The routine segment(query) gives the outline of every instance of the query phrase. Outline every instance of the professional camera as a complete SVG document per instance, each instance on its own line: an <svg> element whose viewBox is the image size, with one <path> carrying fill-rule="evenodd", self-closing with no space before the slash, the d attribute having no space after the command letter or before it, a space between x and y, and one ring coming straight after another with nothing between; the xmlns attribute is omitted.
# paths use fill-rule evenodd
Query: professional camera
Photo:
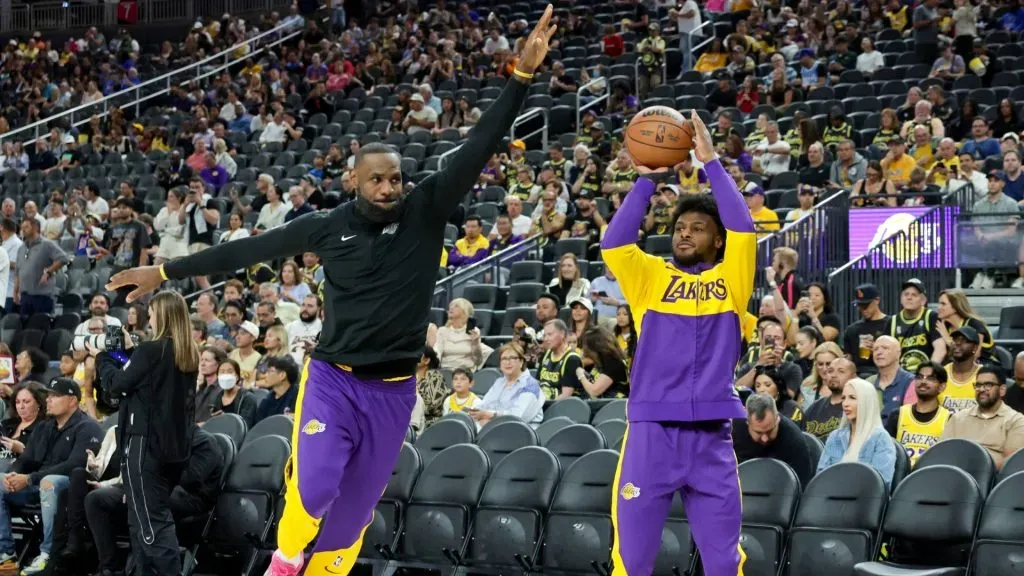
<svg viewBox="0 0 1024 576"><path fill-rule="evenodd" d="M74 336L72 343L72 349L78 351L82 351L86 350L90 347L113 353L125 351L125 334L122 326L113 326L109 325L104 328L104 334L94 334L78 335ZM131 334L130 337L133 345L139 344L139 337L135 334Z"/></svg>

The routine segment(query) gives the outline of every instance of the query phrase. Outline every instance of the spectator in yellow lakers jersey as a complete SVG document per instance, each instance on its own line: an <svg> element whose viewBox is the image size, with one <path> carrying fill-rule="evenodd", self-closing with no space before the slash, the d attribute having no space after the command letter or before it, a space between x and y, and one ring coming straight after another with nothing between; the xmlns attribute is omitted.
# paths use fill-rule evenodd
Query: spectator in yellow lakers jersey
<svg viewBox="0 0 1024 576"><path fill-rule="evenodd" d="M898 410L890 414L886 421L886 428L890 435L898 441L906 451L913 466L925 451L938 442L948 421L951 416L951 412L939 404L938 398L944 391L948 377L946 372L938 362L926 361L918 366L913 384L916 394L916 402L904 405Z"/></svg>
<svg viewBox="0 0 1024 576"><path fill-rule="evenodd" d="M973 408L977 404L974 386L979 369L977 362L980 337L976 330L969 326L964 326L951 333L952 343L951 355L952 361L944 367L950 377L945 390L939 397L940 403L952 412Z"/></svg>

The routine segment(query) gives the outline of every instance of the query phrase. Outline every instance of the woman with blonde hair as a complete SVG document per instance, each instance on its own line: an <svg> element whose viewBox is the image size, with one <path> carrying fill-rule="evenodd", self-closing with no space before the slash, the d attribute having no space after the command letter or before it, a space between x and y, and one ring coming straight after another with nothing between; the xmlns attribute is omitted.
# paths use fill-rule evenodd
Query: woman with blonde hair
<svg viewBox="0 0 1024 576"><path fill-rule="evenodd" d="M811 374L801 383L802 410L806 411L818 398L831 396L831 392L827 388L825 379L831 362L838 358L845 357L842 349L834 342L826 342L816 347L811 356L812 364Z"/></svg>
<svg viewBox="0 0 1024 576"><path fill-rule="evenodd" d="M263 380L268 368L268 362L271 357L281 357L289 355L288 338L287 329L282 325L278 324L268 328L264 336L262 355L255 368L256 382L256 387L263 387Z"/></svg>
<svg viewBox="0 0 1024 576"><path fill-rule="evenodd" d="M959 289L949 289L939 292L937 316L941 320L936 327L947 346L947 350L952 350L952 339L951 334L961 327L971 327L977 332L981 340L981 350L979 362L987 362L1000 363L994 352L994 340L984 321L977 314L973 309L965 292Z"/></svg>
<svg viewBox="0 0 1024 576"><path fill-rule="evenodd" d="M463 298L456 298L449 303L448 314L448 320L445 326L438 328L433 346L437 354L442 369L452 370L460 368L473 371L480 367L492 351L490 347L482 343L480 330L475 325L474 308L470 302Z"/></svg>
<svg viewBox="0 0 1024 576"><path fill-rule="evenodd" d="M590 289L590 281L582 276L576 255L572 253L565 253L559 259L558 272L556 277L548 284L548 292L556 296L563 304L579 298L588 298Z"/></svg>
<svg viewBox="0 0 1024 576"><path fill-rule="evenodd" d="M829 436L817 467L817 473L839 462L859 462L877 470L887 486L891 485L895 469L896 457L896 446L881 422L881 405L876 388L871 383L859 378L855 378L846 383L843 391L842 402L844 416L842 425Z"/></svg>
<svg viewBox="0 0 1024 576"><path fill-rule="evenodd" d="M238 169L236 162L229 152L226 142L221 138L217 138L214 142L214 150L216 163L227 171L230 177L234 178Z"/></svg>
<svg viewBox="0 0 1024 576"><path fill-rule="evenodd" d="M97 370L109 393L122 398L119 409L119 448L124 456L121 461L121 473L124 483L133 553L138 566L145 566L152 575L168 576L180 573L181 567L174 521L169 504L172 489L178 484L190 454L195 416L195 397L200 357L199 348L192 338L189 308L182 294L165 290L155 295L149 305L149 325L154 336L153 340L134 345L130 334L125 330L125 348L132 354L125 364L108 352L90 348L89 352L96 357Z"/></svg>

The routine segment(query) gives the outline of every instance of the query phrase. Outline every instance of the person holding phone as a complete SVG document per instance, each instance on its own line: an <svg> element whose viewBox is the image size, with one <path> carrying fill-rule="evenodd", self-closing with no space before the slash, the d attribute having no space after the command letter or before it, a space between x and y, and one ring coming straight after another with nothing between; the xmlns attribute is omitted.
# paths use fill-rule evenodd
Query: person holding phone
<svg viewBox="0 0 1024 576"><path fill-rule="evenodd" d="M611 269L605 267L604 274L591 282L589 296L593 304L599 322L610 330L614 327L618 307L626 302L618 281Z"/></svg>
<svg viewBox="0 0 1024 576"><path fill-rule="evenodd" d="M137 565L143 573L161 576L177 576L181 570L178 542L169 503L172 489L177 483L191 454L192 432L195 425L195 383L199 372L200 352L190 333L189 307L180 293L165 290L154 296L149 305L149 324L155 339L132 346L130 336L125 333L125 344L131 358L123 365L108 352L90 348L89 352L96 357L97 369L110 394L122 396L118 419L122 429L119 435L119 448L124 457L121 462L121 475L124 482L132 549Z"/></svg>
<svg viewBox="0 0 1024 576"><path fill-rule="evenodd" d="M473 316L475 311L473 305L466 299L456 297L448 306L448 322L443 326L438 328L434 346L442 369L454 370L458 368L473 371L482 365L492 351L490 347L482 343L482 335Z"/></svg>

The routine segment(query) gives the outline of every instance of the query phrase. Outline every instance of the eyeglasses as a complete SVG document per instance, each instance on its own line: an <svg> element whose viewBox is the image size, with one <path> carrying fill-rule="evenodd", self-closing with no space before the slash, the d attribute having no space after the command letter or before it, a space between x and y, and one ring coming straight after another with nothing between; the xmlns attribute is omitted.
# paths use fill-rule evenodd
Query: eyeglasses
<svg viewBox="0 0 1024 576"><path fill-rule="evenodd" d="M932 375L919 375L917 378L918 381L924 382L935 383L939 383L938 378Z"/></svg>
<svg viewBox="0 0 1024 576"><path fill-rule="evenodd" d="M521 357L517 356L506 356L500 358L501 362L511 362L520 361L524 360Z"/></svg>
<svg viewBox="0 0 1024 576"><path fill-rule="evenodd" d="M975 382L974 387L977 390L985 390L995 388L1001 385L997 382Z"/></svg>

